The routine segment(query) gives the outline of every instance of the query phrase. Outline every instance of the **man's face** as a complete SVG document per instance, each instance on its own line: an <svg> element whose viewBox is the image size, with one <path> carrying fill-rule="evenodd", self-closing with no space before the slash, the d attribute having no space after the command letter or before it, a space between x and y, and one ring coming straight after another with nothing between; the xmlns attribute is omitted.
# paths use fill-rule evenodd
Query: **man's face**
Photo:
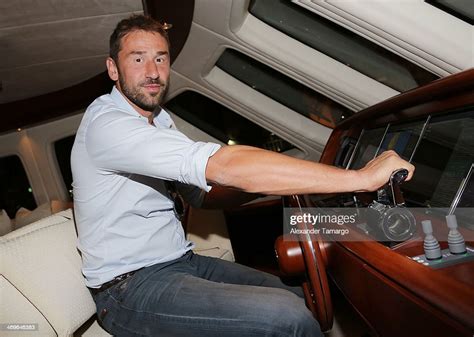
<svg viewBox="0 0 474 337"><path fill-rule="evenodd" d="M122 39L117 64L110 58L107 59L107 64L109 75L113 81L118 81L117 87L137 110L141 114L148 117L152 114L156 107L160 105L168 87L170 66L169 53L167 41L160 34L138 30L127 34Z"/></svg>

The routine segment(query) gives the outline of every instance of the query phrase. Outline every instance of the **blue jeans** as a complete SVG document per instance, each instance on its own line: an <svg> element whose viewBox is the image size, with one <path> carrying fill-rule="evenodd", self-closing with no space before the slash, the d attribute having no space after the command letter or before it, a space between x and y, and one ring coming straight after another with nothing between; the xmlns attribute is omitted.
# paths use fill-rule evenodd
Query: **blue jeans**
<svg viewBox="0 0 474 337"><path fill-rule="evenodd" d="M179 337L184 336L203 337L288 336L322 336L319 325L305 305L301 288L286 286L278 277L237 264L222 260L198 255L189 252L181 258L141 269L129 278L94 296L97 308L99 322L110 333L116 336L164 336Z"/></svg>

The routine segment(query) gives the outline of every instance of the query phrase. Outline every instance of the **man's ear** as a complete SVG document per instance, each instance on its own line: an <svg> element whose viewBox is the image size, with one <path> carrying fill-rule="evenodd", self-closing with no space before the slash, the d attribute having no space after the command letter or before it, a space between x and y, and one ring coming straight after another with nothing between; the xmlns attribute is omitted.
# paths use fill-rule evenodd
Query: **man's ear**
<svg viewBox="0 0 474 337"><path fill-rule="evenodd" d="M110 57L109 56L106 60L106 64L108 72L109 77L114 81L118 81L118 69L116 64L114 60Z"/></svg>

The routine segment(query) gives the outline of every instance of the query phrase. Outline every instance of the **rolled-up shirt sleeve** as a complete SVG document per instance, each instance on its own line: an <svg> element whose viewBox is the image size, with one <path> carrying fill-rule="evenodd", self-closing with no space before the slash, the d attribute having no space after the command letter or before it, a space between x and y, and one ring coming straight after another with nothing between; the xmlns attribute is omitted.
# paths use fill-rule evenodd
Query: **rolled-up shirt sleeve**
<svg viewBox="0 0 474 337"><path fill-rule="evenodd" d="M166 180L175 180L184 184L193 185L207 191L211 190L206 181L205 172L208 160L221 146L218 144L192 141L179 131L169 128L158 128L148 124L146 119L137 117L118 110L112 110L101 114L91 121L87 129L86 142L86 149L93 163L105 173L116 172L140 174Z"/></svg>

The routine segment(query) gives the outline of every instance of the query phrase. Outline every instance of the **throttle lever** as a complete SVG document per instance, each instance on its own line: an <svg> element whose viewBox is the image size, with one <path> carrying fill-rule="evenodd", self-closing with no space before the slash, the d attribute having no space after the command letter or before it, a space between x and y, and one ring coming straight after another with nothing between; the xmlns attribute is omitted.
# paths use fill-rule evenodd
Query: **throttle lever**
<svg viewBox="0 0 474 337"><path fill-rule="evenodd" d="M390 188L391 186L392 198L392 202L394 206L403 206L405 205L405 201L403 197L403 195L400 188L400 184L404 182L408 176L408 170L406 169L399 169L395 171L394 171L391 176L389 182Z"/></svg>
<svg viewBox="0 0 474 337"><path fill-rule="evenodd" d="M400 184L404 182L408 176L408 170L404 168L393 171L387 184L377 191L377 201L382 204L390 206L404 206L405 202L402 193L400 189Z"/></svg>
<svg viewBox="0 0 474 337"><path fill-rule="evenodd" d="M408 170L404 169L399 169L392 172L388 182L381 188L377 192L377 201L373 201L368 207L367 220L367 224L371 233L378 239L383 240L387 240L395 242L402 242L412 237L416 230L416 222L414 217L410 211L405 206L405 202L401 191L400 186L408 176Z"/></svg>

